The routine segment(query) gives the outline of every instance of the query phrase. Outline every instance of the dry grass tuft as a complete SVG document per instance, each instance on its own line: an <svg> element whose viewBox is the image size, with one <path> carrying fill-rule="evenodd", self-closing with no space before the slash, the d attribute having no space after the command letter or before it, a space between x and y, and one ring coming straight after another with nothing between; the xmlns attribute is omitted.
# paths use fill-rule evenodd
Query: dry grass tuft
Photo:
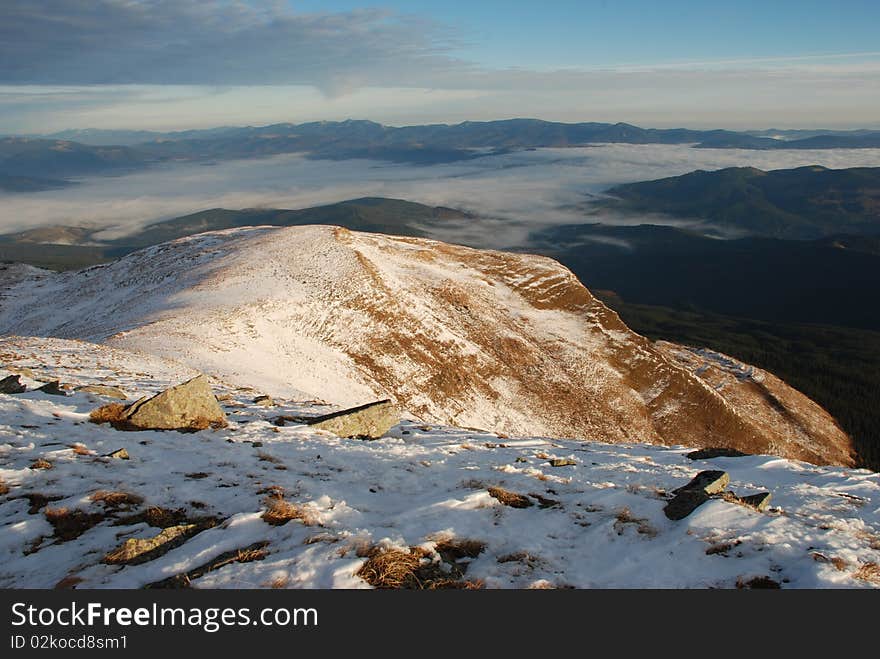
<svg viewBox="0 0 880 659"><path fill-rule="evenodd" d="M145 500L141 496L121 491L114 491L100 490L95 492L90 496L90 500L94 502L103 504L105 509L120 510L127 510L134 506L140 505Z"/></svg>
<svg viewBox="0 0 880 659"><path fill-rule="evenodd" d="M533 505L532 501L527 497L523 495L514 493L499 487L489 487L487 491L489 495L505 505L515 508L526 508Z"/></svg>
<svg viewBox="0 0 880 659"><path fill-rule="evenodd" d="M9 486L5 484L5 483L1 478L0 481L0 496L2 496L8 494L10 490Z"/></svg>
<svg viewBox="0 0 880 659"><path fill-rule="evenodd" d="M737 578L736 588L741 589L780 589L781 587L779 583L768 576L758 576L747 580L742 577Z"/></svg>
<svg viewBox="0 0 880 659"><path fill-rule="evenodd" d="M857 579L869 582L876 585L880 585L880 565L874 562L869 562L861 565L856 571L853 576Z"/></svg>
<svg viewBox="0 0 880 659"><path fill-rule="evenodd" d="M70 447L75 454L81 456L90 456L95 453L89 449L83 444L79 443L74 443Z"/></svg>
<svg viewBox="0 0 880 659"><path fill-rule="evenodd" d="M655 537L657 534L657 530L650 526L645 519L635 517L628 508L623 508L617 512L614 527L618 534L622 536L625 525L635 525L638 533L650 537Z"/></svg>
<svg viewBox="0 0 880 659"><path fill-rule="evenodd" d="M262 451L258 451L256 455L257 455L259 461L268 462L272 464L282 464L282 461L278 458Z"/></svg>
<svg viewBox="0 0 880 659"><path fill-rule="evenodd" d="M160 506L153 506L141 512L118 519L115 525L131 525L141 523L145 523L150 526L157 528L167 528L180 525L188 522L193 523L197 523L205 527L211 526L217 521L209 517L189 519L184 509L171 510Z"/></svg>
<svg viewBox="0 0 880 659"><path fill-rule="evenodd" d="M319 525L319 520L316 514L306 506L289 502L280 497L274 496L270 496L265 500L266 510L261 516L264 521L271 525L282 525L292 520L300 520L304 525L309 526Z"/></svg>
<svg viewBox="0 0 880 659"><path fill-rule="evenodd" d="M37 458L30 466L31 469L38 469L45 470L53 468L53 464L47 460L41 458Z"/></svg>
<svg viewBox="0 0 880 659"><path fill-rule="evenodd" d="M234 561L240 563L246 563L254 561L264 560L269 553L263 548L259 548L245 548L237 550Z"/></svg>
<svg viewBox="0 0 880 659"><path fill-rule="evenodd" d="M849 564L843 559L839 557L830 557L818 552L813 552L811 555L814 560L818 562L830 563L839 571L845 571Z"/></svg>
<svg viewBox="0 0 880 659"><path fill-rule="evenodd" d="M290 582L288 575L282 575L274 578L261 584L264 587L275 589L286 589Z"/></svg>
<svg viewBox="0 0 880 659"><path fill-rule="evenodd" d="M446 559L452 559L453 555L475 557L486 548L484 543L472 540L446 540L438 543L437 550L443 560L439 562L432 558L432 553L421 547L410 547L409 551L383 548L374 546L364 551L358 551L359 556L363 553L367 559L356 574L377 589L413 589L424 590L447 589L480 589L484 587L482 580L469 581L462 578L468 565L458 565Z"/></svg>
<svg viewBox="0 0 880 659"><path fill-rule="evenodd" d="M422 559L427 555L424 550L416 548L414 551L406 552L396 549L381 551L373 551L372 554L356 574L376 588L383 589L423 589L423 583L418 574L420 570Z"/></svg>
<svg viewBox="0 0 880 659"><path fill-rule="evenodd" d="M109 423L113 424L124 423L128 406L120 403L111 403L95 409L90 412L89 421L96 424Z"/></svg>
<svg viewBox="0 0 880 659"><path fill-rule="evenodd" d="M82 578L76 575L68 575L63 578L54 585L53 589L59 590L68 589L73 589L77 585L82 582L84 582Z"/></svg>
<svg viewBox="0 0 880 659"><path fill-rule="evenodd" d="M82 510L61 507L57 508L45 508L44 515L47 521L53 526L54 536L62 541L68 541L76 538L103 521L106 516L102 513L88 513Z"/></svg>

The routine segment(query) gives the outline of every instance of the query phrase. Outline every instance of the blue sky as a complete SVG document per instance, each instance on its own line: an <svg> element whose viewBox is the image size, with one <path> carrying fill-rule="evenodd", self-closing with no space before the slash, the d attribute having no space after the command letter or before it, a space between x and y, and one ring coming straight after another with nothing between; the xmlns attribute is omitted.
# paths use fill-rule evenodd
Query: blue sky
<svg viewBox="0 0 880 659"><path fill-rule="evenodd" d="M446 2L434 0L379 2L380 7L423 16L451 26L467 45L460 51L463 56L491 67L590 67L667 64L678 62L833 55L880 51L880 1L866 0L834 2L811 0L739 0L735 1L627 0L551 0L546 2L487 0L468 2ZM361 2L330 0L288 1L290 7L306 12L355 10L364 6Z"/></svg>
<svg viewBox="0 0 880 659"><path fill-rule="evenodd" d="M880 127L880 1L651 2L645 1L445 2L426 0L367 3L348 0L90 0L3 0L0 4L0 132L46 132L73 127L166 129L327 119L366 118L395 125L529 116L564 121L625 121L642 125L747 128L786 127Z"/></svg>

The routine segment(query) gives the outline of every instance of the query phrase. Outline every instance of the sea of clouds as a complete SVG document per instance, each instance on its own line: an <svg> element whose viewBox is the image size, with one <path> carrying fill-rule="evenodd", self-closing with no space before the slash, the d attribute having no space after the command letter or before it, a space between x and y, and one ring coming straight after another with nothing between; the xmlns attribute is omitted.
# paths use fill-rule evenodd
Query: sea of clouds
<svg viewBox="0 0 880 659"><path fill-rule="evenodd" d="M677 223L673 218L588 214L590 202L612 185L683 174L698 169L710 170L733 166L751 166L766 170L818 164L829 167L880 166L880 149L763 151L723 149L698 149L685 145L611 145L523 151L448 164L418 166L363 160L310 160L298 154L203 164L182 163L162 165L127 175L90 177L67 189L34 193L0 195L0 233L51 225L81 225L105 227L104 238L120 237L156 221L211 208L302 208L365 196L390 197L469 210L481 219L426 227L438 239L484 247L504 248L526 244L529 231L549 225L574 222L639 223Z"/></svg>

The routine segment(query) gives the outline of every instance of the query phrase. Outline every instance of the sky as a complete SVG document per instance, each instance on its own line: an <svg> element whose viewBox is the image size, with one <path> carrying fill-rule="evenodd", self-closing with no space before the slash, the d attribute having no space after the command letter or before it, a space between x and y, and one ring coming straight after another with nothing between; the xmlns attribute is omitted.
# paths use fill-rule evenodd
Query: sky
<svg viewBox="0 0 880 659"><path fill-rule="evenodd" d="M377 3L330 0L4 0L0 5L0 133L36 133L87 127L168 130L216 126L363 118L395 125L531 116L558 121L624 121L646 126L753 128L880 128L880 46L876 28L880 23L880 4L876 0L695 2L686 0L502 1L381 0Z"/></svg>

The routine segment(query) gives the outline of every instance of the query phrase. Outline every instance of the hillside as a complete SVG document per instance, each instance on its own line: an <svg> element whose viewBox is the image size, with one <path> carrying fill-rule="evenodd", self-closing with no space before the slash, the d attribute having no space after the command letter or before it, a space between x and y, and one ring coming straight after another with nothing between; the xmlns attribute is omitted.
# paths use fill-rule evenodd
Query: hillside
<svg viewBox="0 0 880 659"><path fill-rule="evenodd" d="M607 203L607 207L631 212L662 213L678 217L700 219L730 232L778 238L808 239L847 233L874 235L880 234L880 168L855 168L834 170L816 165L785 170L764 171L748 167L737 167L708 172L700 170L680 176L617 186L607 191L614 198Z"/></svg>
<svg viewBox="0 0 880 659"><path fill-rule="evenodd" d="M135 252L111 264L73 273L10 272L0 319L2 333L85 339L174 359L239 385L260 387L273 395L314 397L345 406L390 396L419 419L518 435L585 438L616 442L731 446L749 452L766 452L821 463L851 464L851 442L826 412L770 374L715 353L646 340L631 331L557 262L541 257L469 249L418 238L390 237L331 227L245 228L197 235Z"/></svg>
<svg viewBox="0 0 880 659"><path fill-rule="evenodd" d="M253 403L259 390L236 387L216 377L211 382L228 415L229 427L190 434L157 431L125 432L87 422L89 411L111 399L81 390L62 396L35 391L0 397L0 585L5 588L345 588L395 587L422 588L867 588L880 586L879 476L865 471L823 467L766 456L691 460L685 448L495 435L467 429L403 420L381 439L369 442L339 438L299 423L275 424L278 415L313 417L328 408L304 399L277 399L271 407ZM56 379L72 386L120 386L131 401L195 375L179 363L78 341L8 337L0 340L1 377L16 371L31 388ZM680 522L667 519L663 512L671 491L704 469L724 469L736 494L771 493L770 506L762 512L716 496ZM154 548L126 562L119 559L119 548L139 544ZM128 459L104 457L125 448ZM279 502L291 512L278 519Z"/></svg>
<svg viewBox="0 0 880 659"><path fill-rule="evenodd" d="M154 223L121 238L107 240L102 237L102 228L53 226L0 235L0 261L19 262L55 270L71 270L107 262L143 247L207 231L259 225L282 226L299 226L313 224L339 225L352 230L378 232L411 236L425 236L430 228L450 220L470 220L472 215L455 209L429 206L402 200L383 198L361 198L310 208L295 210L261 208L237 210L211 209Z"/></svg>

